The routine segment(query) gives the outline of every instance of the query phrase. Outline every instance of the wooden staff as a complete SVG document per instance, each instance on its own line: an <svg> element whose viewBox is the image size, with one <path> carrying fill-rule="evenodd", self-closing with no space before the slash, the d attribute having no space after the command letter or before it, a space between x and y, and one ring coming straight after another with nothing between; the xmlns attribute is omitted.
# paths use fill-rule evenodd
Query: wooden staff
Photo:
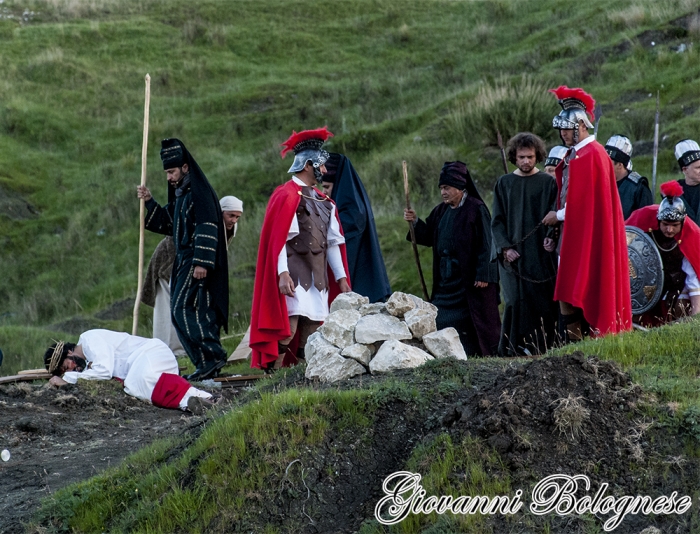
<svg viewBox="0 0 700 534"><path fill-rule="evenodd" d="M502 138L501 134L499 130L497 130L497 142L500 150L502 162L504 169L505 174L509 174L508 165Z"/></svg>
<svg viewBox="0 0 700 534"><path fill-rule="evenodd" d="M145 200L140 198L140 212L139 216L140 226L138 267L138 280L136 300L134 305L132 329L132 335L137 335L138 319L138 315L143 289L143 274L144 252L145 230ZM141 186L146 186L147 160L147 153L149 122L150 92L150 75L146 73L145 80L145 94L144 117L142 151Z"/></svg>
<svg viewBox="0 0 700 534"><path fill-rule="evenodd" d="M413 223L409 221L408 223L415 261L417 266L421 284L424 298L425 301L430 301L423 274L418 251ZM411 210L409 191L408 175L407 170L407 162L403 161L402 165L403 169L404 186L406 203L406 209Z"/></svg>

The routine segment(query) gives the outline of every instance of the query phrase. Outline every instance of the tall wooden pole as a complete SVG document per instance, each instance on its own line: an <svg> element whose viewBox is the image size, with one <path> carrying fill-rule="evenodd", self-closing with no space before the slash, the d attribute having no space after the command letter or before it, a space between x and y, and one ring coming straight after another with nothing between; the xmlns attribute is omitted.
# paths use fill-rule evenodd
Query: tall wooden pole
<svg viewBox="0 0 700 534"><path fill-rule="evenodd" d="M653 156L652 179L651 190L652 188L652 197L655 203L656 195L657 167L658 158L659 138L660 103L660 91L657 89L656 107L655 120L654 133Z"/></svg>
<svg viewBox="0 0 700 534"><path fill-rule="evenodd" d="M140 227L139 246L138 269L138 280L136 300L134 305L132 329L132 335L137 335L138 321L138 316L143 287L143 274L144 252L145 230L145 201L141 198L139 215ZM149 122L150 94L150 75L146 73L145 80L145 93L144 116L143 131L141 177L141 186L146 186L147 164L147 153Z"/></svg>
<svg viewBox="0 0 700 534"><path fill-rule="evenodd" d="M420 279L424 300L429 303L429 297L423 274L416 242L414 227L412 222L408 222L414 256ZM409 193L409 186L407 168L407 161L402 161L404 185L406 205L406 209L410 210L411 208Z"/></svg>

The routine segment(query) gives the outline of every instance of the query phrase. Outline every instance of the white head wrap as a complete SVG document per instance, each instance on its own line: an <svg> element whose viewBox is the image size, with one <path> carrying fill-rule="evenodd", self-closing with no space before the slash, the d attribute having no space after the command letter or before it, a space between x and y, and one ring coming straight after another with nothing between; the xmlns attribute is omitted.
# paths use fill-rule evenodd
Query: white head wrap
<svg viewBox="0 0 700 534"><path fill-rule="evenodd" d="M243 202L235 196L225 196L220 199L220 204L222 212L228 211L232 211L243 212ZM235 222L233 230L233 234L229 240L236 236L237 228L237 222Z"/></svg>
<svg viewBox="0 0 700 534"><path fill-rule="evenodd" d="M243 202L235 196L225 196L220 199L220 205L222 211L236 211L243 212Z"/></svg>

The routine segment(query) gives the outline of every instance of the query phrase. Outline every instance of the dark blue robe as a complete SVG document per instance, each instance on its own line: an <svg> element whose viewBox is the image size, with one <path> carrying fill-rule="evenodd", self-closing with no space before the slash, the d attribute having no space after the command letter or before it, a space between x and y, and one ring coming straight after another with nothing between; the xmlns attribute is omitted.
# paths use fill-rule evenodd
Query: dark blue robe
<svg viewBox="0 0 700 534"><path fill-rule="evenodd" d="M634 172L621 180L617 181L617 185L623 212L623 218L626 220L630 216L632 212L643 207L653 204L653 198L647 178Z"/></svg>
<svg viewBox="0 0 700 534"><path fill-rule="evenodd" d="M392 294L386 269L380 247L370 201L360 178L347 157L339 154L332 154L333 162L337 167L331 198L335 201L339 215L345 239L349 271L349 277L353 291L369 298L371 302L384 301Z"/></svg>

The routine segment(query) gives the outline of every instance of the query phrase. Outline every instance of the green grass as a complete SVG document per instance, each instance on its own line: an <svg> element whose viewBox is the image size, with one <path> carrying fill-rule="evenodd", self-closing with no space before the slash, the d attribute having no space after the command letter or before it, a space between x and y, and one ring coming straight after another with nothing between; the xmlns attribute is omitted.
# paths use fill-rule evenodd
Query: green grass
<svg viewBox="0 0 700 534"><path fill-rule="evenodd" d="M291 389L283 392L262 394L257 401L249 403L214 420L194 442L188 444L185 439L160 441L127 458L121 465L87 481L56 492L45 504L38 516L42 522L81 532L107 531L112 532L197 532L220 531L227 524L247 525L263 509L262 496L269 495L270 489L289 485L292 493L302 487L300 466L293 468L294 459L309 463L315 461L307 454L330 436L359 435L369 429L373 420L373 409L367 402L367 391L324 392Z"/></svg>
<svg viewBox="0 0 700 534"><path fill-rule="evenodd" d="M220 194L235 194L245 201L245 212L231 254L231 313L245 325L249 312L259 231L266 200L273 187L285 180L288 163L278 157L279 144L292 130L326 124L336 133L328 148L345 152L352 159L373 199L390 278L395 289L419 292L402 219L401 160L408 161L414 203L424 215L437 201L436 177L443 160L464 159L486 197L501 170L482 114L485 88L519 84L525 71L533 91L520 103L537 102L537 113L509 122L548 134L548 143L556 142L555 131L546 129L546 117L557 113L556 101L536 92L559 83L585 86L604 108L600 138L622 131L636 139L651 139L654 99L647 96L661 89L663 143L659 167L662 180L678 176L672 153L673 142L698 130L700 96L692 89L700 74L697 46L680 55L668 47L692 40L698 30L672 32L657 47L643 46L635 37L648 29L667 29L667 22L698 7L694 1L626 0L611 8L601 0L573 5L560 0L527 3L432 0L401 2L394 0L259 2L120 0L96 3L87 0L7 1L2 6L16 18L0 20L3 78L0 87L0 193L19 195L35 207L39 215L21 221L0 215L0 271L0 325L45 327L73 315L90 315L135 292L138 226L134 188L139 179L144 75L149 72L153 80L147 180L158 200L165 198L165 184L157 153L160 138L179 135L187 144ZM456 134L453 122L468 106L471 135ZM635 157L635 169L650 174L651 156ZM160 238L148 233L145 247L150 253ZM142 320L141 335L150 334L150 324ZM20 23L25 8L36 13ZM111 326L129 330L129 320ZM511 113L499 103L496 113Z"/></svg>

